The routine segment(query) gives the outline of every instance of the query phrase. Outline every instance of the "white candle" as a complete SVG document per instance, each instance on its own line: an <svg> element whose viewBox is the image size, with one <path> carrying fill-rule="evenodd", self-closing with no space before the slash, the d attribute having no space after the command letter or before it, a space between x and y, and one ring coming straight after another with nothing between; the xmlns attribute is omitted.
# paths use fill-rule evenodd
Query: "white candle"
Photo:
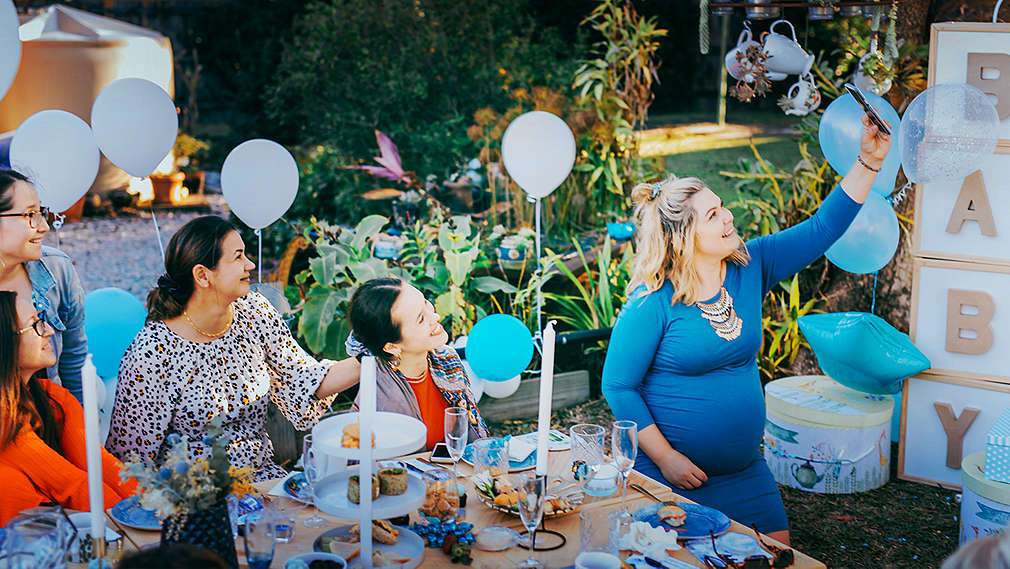
<svg viewBox="0 0 1010 569"><path fill-rule="evenodd" d="M360 558L364 567L372 567L372 494L373 449L371 444L376 406L376 359L369 355L362 360L359 388L359 402L360 440L361 457L359 469L360 507L359 525L360 539Z"/></svg>
<svg viewBox="0 0 1010 569"><path fill-rule="evenodd" d="M543 332L542 349L542 360L540 384L536 470L538 477L547 475L548 463L550 420L552 403L553 387L553 376L555 341L554 319L548 323Z"/></svg>
<svg viewBox="0 0 1010 569"><path fill-rule="evenodd" d="M97 389L97 383L99 379L96 372L89 373L85 371L82 375L86 457L88 476L88 482L91 528L91 537L100 539L99 543L104 544L105 528L101 444L99 440L99 419ZM89 368L94 371L94 366L85 364L85 369ZM89 354L87 363L90 364L91 355Z"/></svg>

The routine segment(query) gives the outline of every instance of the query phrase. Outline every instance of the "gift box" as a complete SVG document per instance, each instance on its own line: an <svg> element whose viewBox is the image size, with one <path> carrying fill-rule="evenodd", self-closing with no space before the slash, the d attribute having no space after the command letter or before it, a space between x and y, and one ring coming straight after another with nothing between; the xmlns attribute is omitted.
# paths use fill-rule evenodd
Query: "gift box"
<svg viewBox="0 0 1010 569"><path fill-rule="evenodd" d="M825 376L802 376L779 379L766 385L765 459L777 483L810 492L832 494L846 494L871 490L884 485L889 479L890 433L893 399L889 396L864 393L848 388Z"/></svg>
<svg viewBox="0 0 1010 569"><path fill-rule="evenodd" d="M986 444L984 464L984 475L987 479L1000 482L1010 482L1010 409L1006 409L989 430L986 439Z"/></svg>

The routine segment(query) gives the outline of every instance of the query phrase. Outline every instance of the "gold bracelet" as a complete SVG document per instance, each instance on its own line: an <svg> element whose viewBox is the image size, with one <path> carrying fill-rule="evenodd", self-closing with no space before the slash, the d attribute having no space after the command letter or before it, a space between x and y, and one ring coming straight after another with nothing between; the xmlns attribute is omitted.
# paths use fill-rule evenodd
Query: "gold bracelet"
<svg viewBox="0 0 1010 569"><path fill-rule="evenodd" d="M857 155L857 161L864 167L872 172L876 173L880 173L880 168L874 168L870 166L862 159L861 155Z"/></svg>

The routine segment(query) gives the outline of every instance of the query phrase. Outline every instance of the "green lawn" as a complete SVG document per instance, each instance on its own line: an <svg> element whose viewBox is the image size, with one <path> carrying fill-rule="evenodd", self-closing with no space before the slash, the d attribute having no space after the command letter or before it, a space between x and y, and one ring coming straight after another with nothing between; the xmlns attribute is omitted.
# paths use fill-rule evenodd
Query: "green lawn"
<svg viewBox="0 0 1010 569"><path fill-rule="evenodd" d="M734 181L718 174L722 171L736 171L738 162L742 158L754 159L753 153L745 140L739 140L741 146L704 150L667 156L666 161L667 172L683 177L693 176L703 180L727 202L733 201L738 196ZM801 158L795 141L788 138L756 143L756 147L764 160L782 169L790 170Z"/></svg>

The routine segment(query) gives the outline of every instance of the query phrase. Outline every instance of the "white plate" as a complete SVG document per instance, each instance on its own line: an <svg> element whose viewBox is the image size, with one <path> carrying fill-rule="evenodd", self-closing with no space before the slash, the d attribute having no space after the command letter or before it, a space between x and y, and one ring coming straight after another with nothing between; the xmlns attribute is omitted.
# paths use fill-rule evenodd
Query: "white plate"
<svg viewBox="0 0 1010 569"><path fill-rule="evenodd" d="M341 518L356 519L360 516L359 505L351 502L347 496L347 490L349 477L358 473L356 468L325 477L315 484L315 506L322 511ZM408 471L408 485L405 493L397 496L381 495L372 502L372 515L374 519L397 517L409 513L424 504L426 493L426 485L420 477L412 472Z"/></svg>
<svg viewBox="0 0 1010 569"><path fill-rule="evenodd" d="M372 550L379 549L385 557L400 558L410 558L409 562L396 566L401 569L413 569L420 565L423 560L425 552L425 544L422 538L404 526L393 526L399 531L398 542L393 545L380 544L373 539ZM321 536L349 537L351 525L345 525L323 532L313 543L314 551L320 551L319 544ZM348 569L357 569L361 567L361 556L357 555L350 562Z"/></svg>
<svg viewBox="0 0 1010 569"><path fill-rule="evenodd" d="M375 445L373 452L373 460L381 460L410 454L424 447L427 439L427 429L424 423L413 417L397 413L377 412L373 426ZM341 447L341 441L344 427L349 424L359 422L359 413L354 412L338 414L320 421L313 429L313 445L324 453L333 456L360 460L361 449Z"/></svg>

